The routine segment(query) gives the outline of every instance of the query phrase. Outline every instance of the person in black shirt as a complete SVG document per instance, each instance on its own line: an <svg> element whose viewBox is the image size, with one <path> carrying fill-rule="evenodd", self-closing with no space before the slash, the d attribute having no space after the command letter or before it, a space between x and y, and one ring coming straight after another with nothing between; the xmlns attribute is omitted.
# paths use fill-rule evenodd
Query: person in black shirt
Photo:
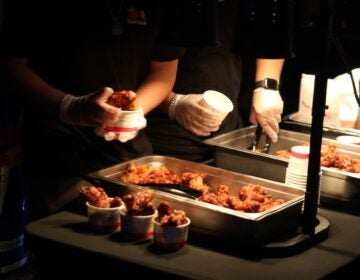
<svg viewBox="0 0 360 280"><path fill-rule="evenodd" d="M61 209L78 197L78 186L90 183L83 180L88 173L127 160L152 153L152 146L141 129L137 137L125 143L114 141L108 142L94 133L94 129L105 124L115 121L120 113L119 109L106 104L107 98L116 90L136 90L138 101L146 114L160 104L172 88L175 81L178 57L182 55L182 48L164 45L157 40L160 21L159 1L125 0L68 1L34 1L19 0L15 1L5 1L4 20L1 32L1 56L2 76L6 78L7 91L17 93L24 105L24 111L22 137L22 153L23 161L30 185L30 219L45 215Z"/></svg>
<svg viewBox="0 0 360 280"><path fill-rule="evenodd" d="M289 1L239 1L235 0L211 1L185 1L176 4L184 9L174 20L174 26L170 30L177 28L183 18L184 22L181 26L189 26L186 30L179 28L179 38L172 38L176 43L190 45L185 54L179 61L178 75L173 92L168 97L161 106L162 112L152 112L148 119L148 124L146 131L153 145L154 153L200 162L211 160L213 156L212 148L202 142L203 140L242 127L240 106L244 103L253 108L250 119L252 123L260 124L274 141L277 141L278 123L280 122L283 103L277 87L275 90L265 92L257 87L252 104L247 99L244 84L255 90L253 81L260 81L267 78L275 79L279 85L282 66L286 57L290 57L291 50L290 43L290 36L287 24L289 20ZM201 94L207 90L214 90L222 92L230 98L234 105L234 109L221 124L216 115L200 106ZM252 80L246 79L242 81L243 71L250 71L242 67L242 56L256 60L257 67ZM176 93L177 97L177 104L182 104L176 107L174 116L168 116L168 109ZM195 15L190 11L193 6L205 10L203 14ZM208 18L212 14L216 27L212 27ZM208 4L213 1L213 5Z"/></svg>

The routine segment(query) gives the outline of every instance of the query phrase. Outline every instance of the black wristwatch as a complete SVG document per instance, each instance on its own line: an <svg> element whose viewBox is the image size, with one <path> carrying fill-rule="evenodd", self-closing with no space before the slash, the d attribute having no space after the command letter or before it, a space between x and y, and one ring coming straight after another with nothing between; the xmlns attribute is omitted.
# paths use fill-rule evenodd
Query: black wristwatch
<svg viewBox="0 0 360 280"><path fill-rule="evenodd" d="M259 88L261 88L273 90L278 90L278 84L277 80L269 78L265 78L265 79L258 81L255 82L254 89Z"/></svg>

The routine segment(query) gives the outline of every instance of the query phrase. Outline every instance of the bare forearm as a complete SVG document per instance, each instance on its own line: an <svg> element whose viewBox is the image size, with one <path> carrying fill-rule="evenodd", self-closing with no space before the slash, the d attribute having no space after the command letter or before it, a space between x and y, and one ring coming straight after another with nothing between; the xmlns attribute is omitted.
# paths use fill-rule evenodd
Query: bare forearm
<svg viewBox="0 0 360 280"><path fill-rule="evenodd" d="M167 62L156 62L152 63L151 72L144 82L137 90L137 98L143 109L145 114L157 107L165 100L169 97L169 93L172 89L174 85L176 77L177 68L178 60Z"/></svg>
<svg viewBox="0 0 360 280"><path fill-rule="evenodd" d="M256 68L255 81L264 80L262 79L269 78L276 79L278 82L280 79L282 69L285 59L257 59L256 62Z"/></svg>

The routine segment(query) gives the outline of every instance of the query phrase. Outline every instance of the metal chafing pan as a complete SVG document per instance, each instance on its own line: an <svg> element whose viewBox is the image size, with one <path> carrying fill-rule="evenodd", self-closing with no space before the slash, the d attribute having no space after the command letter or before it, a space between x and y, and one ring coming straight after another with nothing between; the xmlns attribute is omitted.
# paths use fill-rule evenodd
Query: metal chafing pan
<svg viewBox="0 0 360 280"><path fill-rule="evenodd" d="M205 141L209 145L213 146L215 149L214 161L216 166L224 169L260 177L281 182L285 182L285 176L288 160L274 155L277 150L289 150L292 146L305 144L310 142L310 135L303 133L296 132L280 129L278 143L271 143L269 154L260 153L255 151L251 151L246 149L251 143L255 132L256 126L249 126L223 134ZM328 168L322 167L321 192L322 196L343 200L360 201L360 174L341 171L333 168ZM360 146L344 144L332 139L322 138L322 145L335 144L338 152L349 155L354 158L360 159Z"/></svg>
<svg viewBox="0 0 360 280"><path fill-rule="evenodd" d="M137 192L142 190L146 187L124 183L119 180L120 175L125 171L130 161L138 165L165 166L175 173L180 174L184 172L201 172L207 174L205 182L212 187L222 184L229 186L230 192L235 195L242 186L249 184L259 184L265 189L275 198L285 199L285 203L261 213L246 213L199 201L196 199L170 193L154 188L155 196L154 200L155 206L162 200L168 201L175 209L183 209L191 219L191 226L192 230L209 235L237 241L253 242L259 244L266 243L272 239L295 229L299 227L301 214L301 208L304 197L304 190L289 187L281 183L251 176L237 173L206 165L187 161L174 158L154 155L136 159L109 167L89 174L89 176L97 181L108 191L112 194L122 195ZM147 187L151 189L151 185Z"/></svg>
<svg viewBox="0 0 360 280"><path fill-rule="evenodd" d="M357 119L356 125L354 129L350 128L337 127L324 125L323 130L323 137L330 139L336 139L337 136L346 135L360 137L360 113ZM310 134L311 130L311 124L303 122L297 120L297 113L293 113L284 117L284 120L279 124L282 129L303 133Z"/></svg>

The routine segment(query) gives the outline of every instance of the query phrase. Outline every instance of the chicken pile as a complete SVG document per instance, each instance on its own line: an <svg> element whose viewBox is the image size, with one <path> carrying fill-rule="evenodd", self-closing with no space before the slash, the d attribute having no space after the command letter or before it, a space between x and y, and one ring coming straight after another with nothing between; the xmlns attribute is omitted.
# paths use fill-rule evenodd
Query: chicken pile
<svg viewBox="0 0 360 280"><path fill-rule="evenodd" d="M218 185L216 192L212 192L212 187L208 185L204 182L206 175L205 173L185 172L180 175L178 175L171 171L165 166L158 167L145 165L137 166L131 162L128 166L126 171L120 176L120 180L125 183L142 184L179 184L201 192L201 196L197 199L201 201L245 212L262 212L285 202L283 199L273 199L260 185L251 185L243 186L239 192L236 196L229 194L229 187L225 185Z"/></svg>
<svg viewBox="0 0 360 280"><path fill-rule="evenodd" d="M181 182L178 176L167 168L163 166L159 167L150 166L146 165L137 166L133 163L130 163L127 167L126 171L120 176L120 180L125 183L130 183L143 185L144 184L176 184Z"/></svg>
<svg viewBox="0 0 360 280"><path fill-rule="evenodd" d="M323 145L321 149L321 166L335 168L339 170L349 172L356 173L360 173L360 160L352 157L348 155L338 153L335 144L330 144L328 145ZM280 157L289 159L291 154L289 150L279 150L275 152L275 155Z"/></svg>

